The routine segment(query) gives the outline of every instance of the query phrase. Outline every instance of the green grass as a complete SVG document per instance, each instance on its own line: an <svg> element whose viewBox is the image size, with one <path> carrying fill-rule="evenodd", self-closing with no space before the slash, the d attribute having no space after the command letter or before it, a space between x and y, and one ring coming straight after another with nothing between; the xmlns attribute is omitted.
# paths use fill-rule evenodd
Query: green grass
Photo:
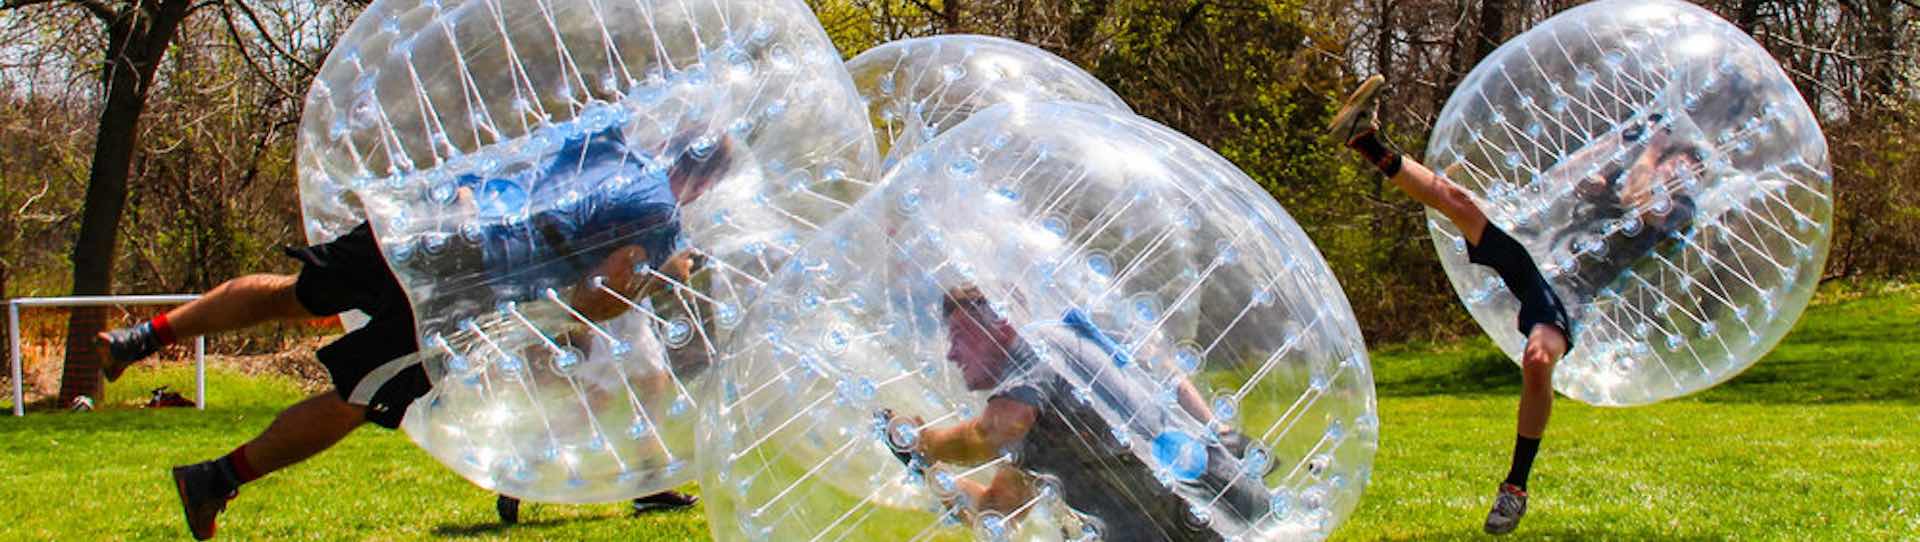
<svg viewBox="0 0 1920 542"><path fill-rule="evenodd" d="M1867 295L1834 295L1809 310L1792 333L1768 357L1732 381L1699 394L1646 407L1600 408L1559 400L1530 484L1533 496L1521 533L1530 539L1911 539L1920 533L1920 385L1920 289L1885 288ZM1515 366L1486 339L1451 345L1413 345L1377 351L1373 358L1383 426L1374 479L1354 518L1337 534L1343 540L1419 540L1481 538L1478 525L1507 466L1520 379Z"/></svg>
<svg viewBox="0 0 1920 542"><path fill-rule="evenodd" d="M1770 357L1731 382L1699 395L1646 407L1607 410L1561 400L1533 478L1534 506L1517 539L1910 539L1920 532L1920 426L1920 289L1884 289L1826 295ZM103 411L89 414L41 413L0 423L0 540L178 539L186 534L165 467L217 456L264 427L278 410L302 396L293 381L212 372L207 412L126 408L161 383L191 395L191 368L129 372L128 381L110 387ZM627 517L622 505L529 505L520 527L502 528L495 524L491 495L466 483L412 446L402 434L369 427L314 460L248 486L222 519L222 539L555 539L682 540L705 537L706 525L698 511ZM1449 345L1410 345L1381 349L1374 357L1383 426L1380 454L1362 506L1336 536L1343 540L1419 540L1475 538L1492 490L1505 471L1519 372L1483 339Z"/></svg>

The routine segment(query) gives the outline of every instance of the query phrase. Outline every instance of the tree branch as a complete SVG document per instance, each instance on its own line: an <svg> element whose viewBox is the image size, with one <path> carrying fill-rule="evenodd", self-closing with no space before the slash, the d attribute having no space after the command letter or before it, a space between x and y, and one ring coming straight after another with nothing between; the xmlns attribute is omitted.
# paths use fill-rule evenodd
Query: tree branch
<svg viewBox="0 0 1920 542"><path fill-rule="evenodd" d="M274 52L291 61L309 75L317 73L316 69L279 45L272 37L254 11L245 1L236 1L229 3L238 7L259 33L261 37Z"/></svg>
<svg viewBox="0 0 1920 542"><path fill-rule="evenodd" d="M230 38L246 64L265 82L280 95L297 103L301 103L302 97L293 93L284 87L270 74L257 64L251 55L245 43L238 34L236 26L231 16L231 10L223 3L220 11Z"/></svg>
<svg viewBox="0 0 1920 542"><path fill-rule="evenodd" d="M15 10L36 5L53 2L59 0L10 0L0 3L0 10Z"/></svg>
<svg viewBox="0 0 1920 542"><path fill-rule="evenodd" d="M70 0L84 8L103 23L110 24L120 16L118 12L99 0Z"/></svg>
<svg viewBox="0 0 1920 542"><path fill-rule="evenodd" d="M0 2L0 11L11 11L38 5L60 2L72 3L86 10L92 15L104 22L112 22L118 15L114 10L98 0L5 0Z"/></svg>

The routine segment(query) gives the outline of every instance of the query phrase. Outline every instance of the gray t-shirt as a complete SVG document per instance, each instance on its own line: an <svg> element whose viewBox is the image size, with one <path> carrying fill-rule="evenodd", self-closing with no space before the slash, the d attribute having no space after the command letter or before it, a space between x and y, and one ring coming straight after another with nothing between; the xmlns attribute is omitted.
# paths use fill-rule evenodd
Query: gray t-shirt
<svg viewBox="0 0 1920 542"><path fill-rule="evenodd" d="M1241 473L1240 460L1209 435L1207 427L1164 392L1168 385L1137 363L1075 310L1061 324L1025 332L1027 343L1015 347L1016 366L992 397L1015 400L1040 410L1033 427L1014 449L1014 465L1038 477L1055 479L1064 503L1096 525L1105 540L1220 540L1243 531L1267 513L1268 494L1257 473ZM1185 463L1165 465L1153 453L1156 438L1188 444Z"/></svg>

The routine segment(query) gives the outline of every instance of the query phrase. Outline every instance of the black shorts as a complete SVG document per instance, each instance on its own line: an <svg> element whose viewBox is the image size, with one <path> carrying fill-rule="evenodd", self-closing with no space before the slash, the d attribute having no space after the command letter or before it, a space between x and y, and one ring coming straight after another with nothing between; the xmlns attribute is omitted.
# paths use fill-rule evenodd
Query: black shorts
<svg viewBox="0 0 1920 542"><path fill-rule="evenodd" d="M397 428L409 404L429 391L432 386L415 354L418 348L413 313L405 292L388 268L369 226L365 223L330 242L301 248L286 248L284 253L304 263L295 286L296 299L312 314L324 316L358 309L371 318L365 326L354 330L318 350L316 357L329 373L337 393L350 404L365 406L367 420L389 429Z"/></svg>

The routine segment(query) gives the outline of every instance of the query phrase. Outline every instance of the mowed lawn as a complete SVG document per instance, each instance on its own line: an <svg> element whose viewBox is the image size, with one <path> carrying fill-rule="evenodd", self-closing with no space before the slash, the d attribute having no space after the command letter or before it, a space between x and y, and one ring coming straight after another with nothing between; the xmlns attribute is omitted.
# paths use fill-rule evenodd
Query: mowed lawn
<svg viewBox="0 0 1920 542"><path fill-rule="evenodd" d="M1868 295L1827 292L1774 354L1740 377L1704 394L1647 407L1604 410L1561 400L1532 479L1533 508L1515 539L1894 540L1920 538L1920 307L1920 288L1876 288ZM121 407L161 383L192 392L189 369L136 370L109 391L103 411L87 414L43 413L0 419L0 540L178 539L187 536L166 467L216 456L263 428L279 409L301 397L294 382L215 371L210 375L209 410L145 411ZM222 540L375 540L427 538L685 540L707 536L699 510L629 518L623 505L529 505L519 527L498 526L492 496L465 482L413 447L402 434L369 427L321 457L246 487L221 521ZM1419 540L1483 538L1478 528L1510 450L1518 370L1483 340L1459 344L1398 346L1374 352L1382 422L1381 450L1363 505L1335 537L1342 540Z"/></svg>

